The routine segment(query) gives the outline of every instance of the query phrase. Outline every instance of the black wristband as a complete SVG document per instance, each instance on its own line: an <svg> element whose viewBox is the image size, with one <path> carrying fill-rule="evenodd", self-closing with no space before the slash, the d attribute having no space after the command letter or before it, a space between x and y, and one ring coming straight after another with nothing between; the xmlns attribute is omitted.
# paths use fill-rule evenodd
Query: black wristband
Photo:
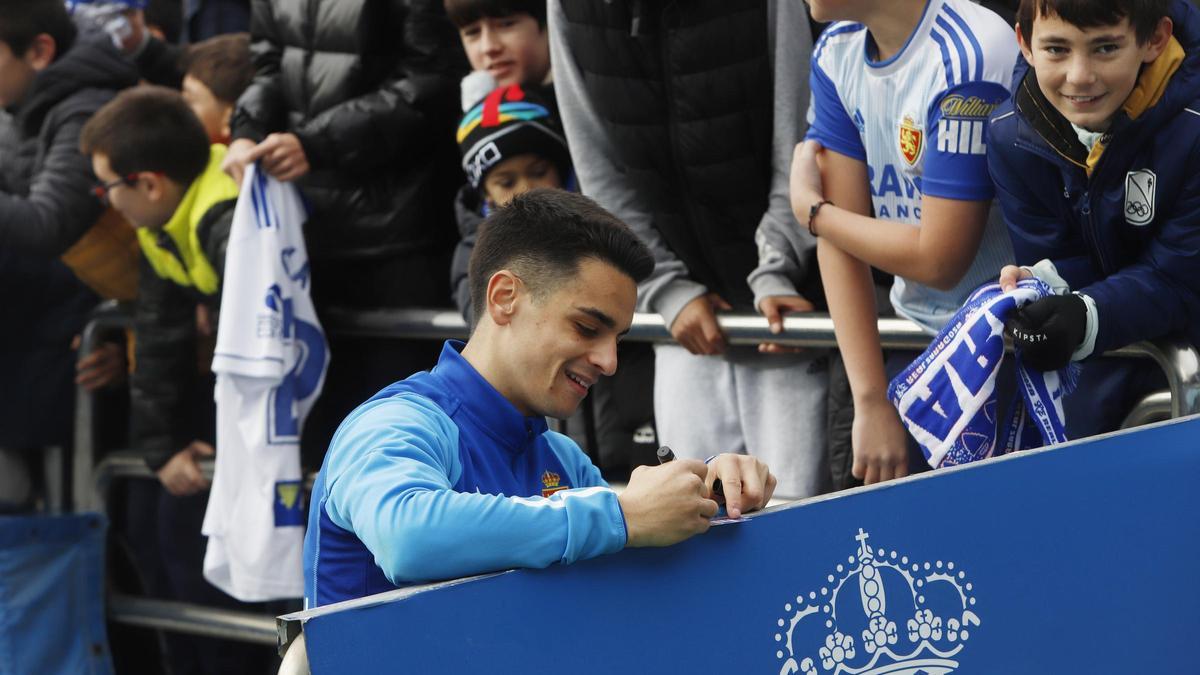
<svg viewBox="0 0 1200 675"><path fill-rule="evenodd" d="M832 205L833 204L830 200L822 199L811 206L809 210L807 227L811 235L814 237L818 237L814 222L818 213L823 206L828 204Z"/></svg>

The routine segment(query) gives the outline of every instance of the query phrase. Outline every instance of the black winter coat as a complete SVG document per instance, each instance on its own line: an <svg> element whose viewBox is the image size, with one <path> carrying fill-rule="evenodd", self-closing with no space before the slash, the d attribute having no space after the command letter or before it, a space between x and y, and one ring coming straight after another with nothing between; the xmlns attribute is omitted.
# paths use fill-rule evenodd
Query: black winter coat
<svg viewBox="0 0 1200 675"><path fill-rule="evenodd" d="M439 0L253 0L251 21L252 53L256 68L255 79L239 100L232 124L234 138L262 139L272 132L290 131L299 138L313 170L298 183L315 211L305 231L311 258L352 258L418 252L434 248L447 249L455 238L450 207L454 190L461 181L452 134L458 113L457 82L466 69L461 46Z"/></svg>
<svg viewBox="0 0 1200 675"><path fill-rule="evenodd" d="M745 279L758 262L754 234L768 205L771 176L771 144L773 128L773 80L766 38L768 31L766 3L756 0L695 0L686 4L609 0L605 2L562 2L568 41L593 106L620 154L619 162L648 199L656 229L695 279L736 306L750 309L753 298Z"/></svg>
<svg viewBox="0 0 1200 675"><path fill-rule="evenodd" d="M146 257L142 255L134 320L137 361L130 388L131 421L131 444L140 452L151 469L158 470L174 455L195 439L211 441L215 432L212 421L212 382L199 376L197 354L196 305L202 302L208 304L213 317L218 316L220 294L207 295L158 276ZM227 200L213 205L200 220L197 230L204 256L223 278L224 263L236 200Z"/></svg>
<svg viewBox="0 0 1200 675"><path fill-rule="evenodd" d="M70 247L100 216L103 207L89 191L95 182L90 160L79 152L79 132L92 114L114 97L117 91L137 83L137 71L133 64L114 50L106 37L81 35L79 41L36 77L26 98L13 109L13 131L0 158L0 248L56 257Z"/></svg>
<svg viewBox="0 0 1200 675"><path fill-rule="evenodd" d="M19 448L70 444L75 353L69 348L98 299L55 257L71 246L98 218L102 207L89 191L95 181L89 160L78 152L79 131L92 113L115 95L115 90L137 82L133 68L110 47L106 36L99 44L83 38L36 77L24 101L0 119L0 306L7 329L0 332L0 358L8 364L0 381L0 446Z"/></svg>

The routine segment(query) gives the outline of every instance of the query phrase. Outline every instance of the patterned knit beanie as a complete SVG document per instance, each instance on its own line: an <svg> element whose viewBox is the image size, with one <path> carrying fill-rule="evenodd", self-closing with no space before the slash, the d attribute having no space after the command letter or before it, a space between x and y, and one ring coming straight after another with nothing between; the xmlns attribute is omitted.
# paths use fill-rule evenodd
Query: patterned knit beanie
<svg viewBox="0 0 1200 675"><path fill-rule="evenodd" d="M523 154L535 154L554 162L562 179L567 181L572 169L570 157L555 106L552 91L547 88L509 85L492 89L488 94L467 109L458 128L457 139L462 157L462 167L472 187L481 189L486 176L500 161Z"/></svg>

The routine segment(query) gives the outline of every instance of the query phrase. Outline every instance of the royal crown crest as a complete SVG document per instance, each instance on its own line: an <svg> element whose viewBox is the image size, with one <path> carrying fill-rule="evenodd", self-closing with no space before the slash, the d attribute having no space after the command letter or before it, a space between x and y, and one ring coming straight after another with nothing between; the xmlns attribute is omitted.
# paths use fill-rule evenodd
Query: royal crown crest
<svg viewBox="0 0 1200 675"><path fill-rule="evenodd" d="M569 486L561 484L561 478L559 474L549 470L545 470L542 475L543 488L542 493L542 497L548 497L555 492L568 488Z"/></svg>
<svg viewBox="0 0 1200 675"><path fill-rule="evenodd" d="M905 115L899 127L899 146L901 153L908 164L913 167L920 157L923 146L923 132L910 115Z"/></svg>
<svg viewBox="0 0 1200 675"><path fill-rule="evenodd" d="M784 616L778 620L774 637L776 656L781 662L780 675L884 675L943 675L954 672L960 665L956 658L980 621L973 609L976 603L967 574L948 561L918 562L893 550L873 549L866 543L870 536L860 528L855 538L859 543L858 552L836 567L819 588L796 594L795 601L784 604Z"/></svg>

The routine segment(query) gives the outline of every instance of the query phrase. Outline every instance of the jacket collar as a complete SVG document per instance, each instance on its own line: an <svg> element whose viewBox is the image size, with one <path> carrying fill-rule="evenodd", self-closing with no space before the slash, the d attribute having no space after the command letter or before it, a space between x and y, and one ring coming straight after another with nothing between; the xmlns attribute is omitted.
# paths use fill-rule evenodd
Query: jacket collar
<svg viewBox="0 0 1200 675"><path fill-rule="evenodd" d="M1134 88L1122 107L1123 112L1131 120L1136 120L1147 110L1156 105L1162 98L1173 76L1183 63L1185 56L1184 49L1176 38L1172 36L1163 52L1152 62L1143 69Z"/></svg>
<svg viewBox="0 0 1200 675"><path fill-rule="evenodd" d="M114 49L107 36L96 33L81 32L74 45L63 53L44 70L36 74L23 101L9 109L25 136L36 136L51 110L78 92L88 89L105 89L117 91L137 84L138 74L135 65ZM89 115L95 110L91 108L86 111Z"/></svg>
<svg viewBox="0 0 1200 675"><path fill-rule="evenodd" d="M1054 108L1045 96L1039 86L1034 69L1028 66L1027 72L1018 85L1013 98L1014 105L1021 117L1025 119L1041 139L1059 155L1071 163L1083 169L1087 169L1088 150L1079 140L1073 128L1063 115Z"/></svg>
<svg viewBox="0 0 1200 675"><path fill-rule="evenodd" d="M205 256L197 227L204 215L218 202L237 199L239 186L220 168L227 149L222 145L212 145L207 167L189 186L171 218L158 232L143 227L138 229L137 236L147 259L158 275L186 287L193 286L206 296L216 292L220 284L219 275ZM173 253L163 248L172 244L174 248Z"/></svg>
<svg viewBox="0 0 1200 675"><path fill-rule="evenodd" d="M546 432L549 428L543 416L524 416L469 363L460 353L465 346L462 341L449 340L444 345L437 364L430 373L444 386L446 391L458 400L460 410L464 410L479 423L480 428L510 452L515 453L524 450L530 440Z"/></svg>

